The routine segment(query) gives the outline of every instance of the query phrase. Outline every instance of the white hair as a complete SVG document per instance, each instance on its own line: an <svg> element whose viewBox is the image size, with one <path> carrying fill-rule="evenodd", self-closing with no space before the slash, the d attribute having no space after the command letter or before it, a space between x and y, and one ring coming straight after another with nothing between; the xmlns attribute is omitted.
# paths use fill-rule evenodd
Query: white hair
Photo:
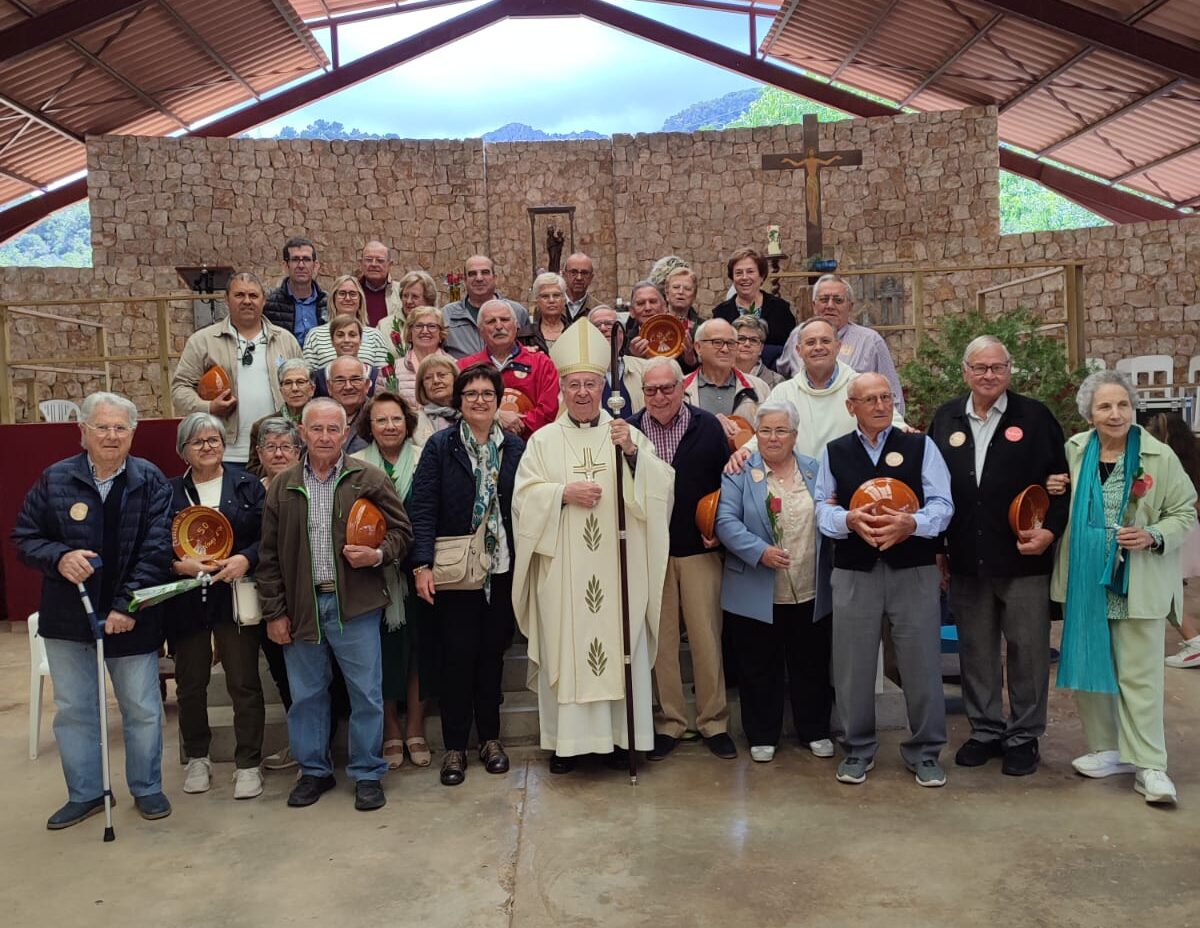
<svg viewBox="0 0 1200 928"><path fill-rule="evenodd" d="M1136 387L1132 380L1126 373L1117 370L1103 369L1095 372L1086 377L1079 387L1076 398L1078 411L1083 419L1088 422L1092 423L1092 410L1095 394L1101 386L1110 385L1117 385L1123 387L1126 391L1132 405L1136 400Z"/></svg>
<svg viewBox="0 0 1200 928"><path fill-rule="evenodd" d="M967 366L970 358L976 353L989 347L999 347L1003 349L1006 361L1011 361L1011 354L1002 341L994 335L984 334L973 339L965 348L962 361L963 368Z"/></svg>
<svg viewBox="0 0 1200 928"><path fill-rule="evenodd" d="M321 410L328 409L337 411L340 417L343 429L348 421L344 407L331 398L327 397L320 397L312 400L305 406L302 415L301 421L306 427L312 414Z"/></svg>
<svg viewBox="0 0 1200 928"><path fill-rule="evenodd" d="M508 313L514 324L518 321L514 308L504 299L494 298L487 301L479 308L479 312L476 324L478 329L482 331L484 311L488 308L494 305L502 308Z"/></svg>
<svg viewBox="0 0 1200 928"><path fill-rule="evenodd" d="M781 399L768 399L757 408L754 418L754 425L756 429L760 426L763 418L771 414L782 414L786 415L791 429L798 430L799 422L799 414L795 404L787 400Z"/></svg>
<svg viewBox="0 0 1200 928"><path fill-rule="evenodd" d="M643 367L642 377L644 381L645 376L653 371L664 368L670 371L672 375L674 383L680 383L684 378L682 370L677 361L671 357L651 357Z"/></svg>
<svg viewBox="0 0 1200 928"><path fill-rule="evenodd" d="M98 391L86 396L81 405L81 420L87 423L96 411L103 407L111 407L124 412L131 428L137 428L137 406L128 399L116 393L104 391Z"/></svg>
<svg viewBox="0 0 1200 928"><path fill-rule="evenodd" d="M214 430L220 438L222 447L226 447L227 439L225 425L220 419L208 412L195 412L183 418L177 429L176 448L178 456L186 461L184 450L200 431Z"/></svg>
<svg viewBox="0 0 1200 928"><path fill-rule="evenodd" d="M818 292L818 288L823 284L828 283L837 283L842 285L845 289L846 296L850 303L855 303L855 294L852 286L850 282L844 278L836 274L823 274L817 279L812 288L812 302L816 304Z"/></svg>

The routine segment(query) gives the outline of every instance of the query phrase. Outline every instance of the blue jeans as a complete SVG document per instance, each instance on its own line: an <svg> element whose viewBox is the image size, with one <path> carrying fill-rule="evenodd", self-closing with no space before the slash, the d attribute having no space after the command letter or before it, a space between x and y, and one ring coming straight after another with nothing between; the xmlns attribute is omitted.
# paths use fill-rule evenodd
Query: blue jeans
<svg viewBox="0 0 1200 928"><path fill-rule="evenodd" d="M350 699L349 752L348 776L354 780L381 780L388 769L382 755L383 723L382 670L379 629L383 610L376 610L348 619L339 628L339 609L336 594L317 593L317 605L322 637L321 643L298 640L283 647L292 700L287 716L291 750L303 774L325 777L334 773L329 751L331 658L336 659L343 673Z"/></svg>
<svg viewBox="0 0 1200 928"><path fill-rule="evenodd" d="M85 802L99 798L103 794L96 653L95 643L44 639L57 710L53 725L70 801ZM106 665L120 709L125 747L127 784L134 798L162 792L161 767L163 744L163 710L160 695L157 653L123 657L106 658Z"/></svg>

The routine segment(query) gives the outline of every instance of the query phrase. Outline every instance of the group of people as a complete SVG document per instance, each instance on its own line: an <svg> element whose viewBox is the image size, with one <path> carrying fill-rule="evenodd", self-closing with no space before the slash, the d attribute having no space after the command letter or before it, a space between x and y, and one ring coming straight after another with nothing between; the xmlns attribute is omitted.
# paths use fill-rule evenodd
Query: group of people
<svg viewBox="0 0 1200 928"><path fill-rule="evenodd" d="M716 757L734 759L725 676L737 677L743 731L753 762L773 761L789 704L800 744L819 759L841 753L837 781L860 785L876 762L875 698L884 628L890 631L910 724L900 757L921 787L944 786L946 727L940 656L941 592L957 620L968 736L953 757L963 767L1001 758L1005 775L1034 774L1046 725L1052 600L1065 604L1059 685L1077 691L1088 749L1073 766L1089 778L1129 773L1147 802L1174 802L1162 725L1164 627L1184 619L1180 548L1196 544L1195 438L1167 443L1135 423L1135 387L1121 373L1097 371L1079 387L1079 411L1092 427L1070 440L1044 404L1012 391L1009 348L990 335L974 339L961 360L966 391L940 407L924 435L905 424L900 383L884 339L854 321L850 282L827 274L812 287L813 316L797 324L788 303L762 289L767 264L752 248L735 251L726 265L733 293L705 319L695 306L698 277L681 259L665 259L631 290L627 314L592 295L593 259L570 254L562 274L539 274L530 291L532 311L498 294L495 263L479 254L464 262L465 296L441 308L430 276L417 270L393 283L389 248L375 241L363 247L359 274L336 279L330 318L312 242L291 238L282 251L288 276L271 292L250 272L231 277L226 318L190 336L171 382L184 475L171 479L131 452L138 410L115 393L93 393L82 405L82 453L50 466L27 495L14 535L22 559L44 575L40 620L58 706L55 725L69 796L47 827L66 828L102 809L93 642L76 586L83 582L105 623L107 662L124 720L127 783L144 818L170 814L161 779L162 717L156 658L165 640L174 658L187 794L212 787L207 692L214 658L222 663L235 717L235 799L261 795L264 769L299 767L288 805L309 806L335 785L332 745L343 721L356 809L380 809L387 770L431 764L424 710L435 699L443 728L442 784L465 781L473 726L479 763L492 775L509 770L500 724L502 661L517 628L528 641L529 675L551 773L566 774L588 753L623 767L630 749L661 763L694 731ZM231 554L214 562L172 550L172 518L194 505L220 510L233 529ZM265 758L261 650L287 712L288 744ZM674 313L686 332L679 358L655 357L640 329L659 313ZM1042 522L1014 534L1008 505L1031 484L1046 488L1051 502ZM132 608L135 591L175 578L204 577L206 582L158 607ZM363 498L382 516L374 544L350 543L347 520ZM912 491L908 506L861 502L861 489L886 477ZM686 634L696 701L689 709L679 656ZM201 397L206 377L218 364L229 380L214 397ZM249 584L261 625L234 608ZM734 450L747 420L754 435Z"/></svg>

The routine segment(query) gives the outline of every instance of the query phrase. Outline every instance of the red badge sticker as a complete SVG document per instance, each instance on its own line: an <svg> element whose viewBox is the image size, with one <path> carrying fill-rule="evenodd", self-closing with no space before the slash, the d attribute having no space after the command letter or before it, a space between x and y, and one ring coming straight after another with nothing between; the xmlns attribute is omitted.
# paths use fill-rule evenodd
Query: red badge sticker
<svg viewBox="0 0 1200 928"><path fill-rule="evenodd" d="M1012 442L1017 442L1021 440L1024 434L1022 429L1017 426L1011 426L1006 429L1005 434L1006 439Z"/></svg>

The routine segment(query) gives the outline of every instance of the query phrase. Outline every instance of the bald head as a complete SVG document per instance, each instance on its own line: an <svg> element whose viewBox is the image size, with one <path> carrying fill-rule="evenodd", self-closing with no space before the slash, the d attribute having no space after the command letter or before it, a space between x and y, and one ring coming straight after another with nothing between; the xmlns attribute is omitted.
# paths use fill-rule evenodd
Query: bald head
<svg viewBox="0 0 1200 928"><path fill-rule="evenodd" d="M390 250L384 243L373 239L364 245L360 254L360 275L371 286L377 288L382 286L388 279L391 267Z"/></svg>
<svg viewBox="0 0 1200 928"><path fill-rule="evenodd" d="M566 294L569 300L576 302L586 295L594 276L594 263L588 255L580 252L575 252L566 259L563 268L563 274L566 284Z"/></svg>

